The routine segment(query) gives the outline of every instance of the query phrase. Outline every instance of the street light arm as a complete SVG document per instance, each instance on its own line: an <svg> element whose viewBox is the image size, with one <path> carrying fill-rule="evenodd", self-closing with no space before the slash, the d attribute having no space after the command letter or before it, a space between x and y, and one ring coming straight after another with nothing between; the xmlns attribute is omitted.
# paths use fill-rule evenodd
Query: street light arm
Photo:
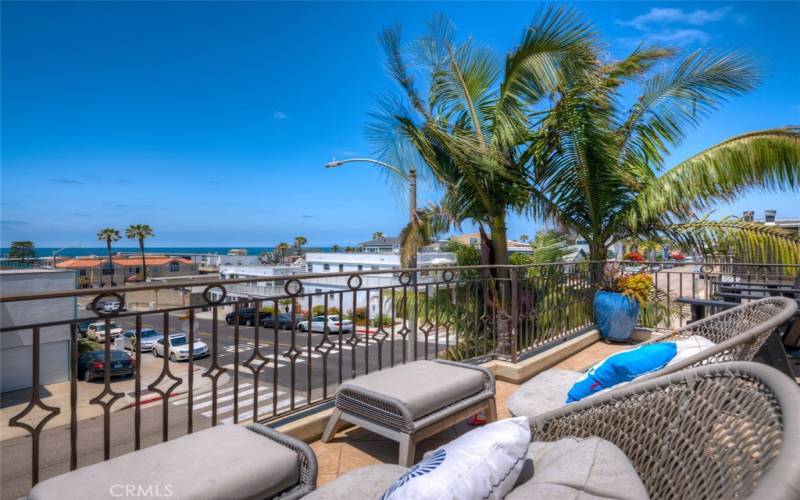
<svg viewBox="0 0 800 500"><path fill-rule="evenodd" d="M359 162L372 163L384 167L404 179L408 179L409 175L393 165L377 160L368 158L350 158L352 159L340 160L334 160L324 165L327 168L333 168L341 166L348 163Z"/></svg>

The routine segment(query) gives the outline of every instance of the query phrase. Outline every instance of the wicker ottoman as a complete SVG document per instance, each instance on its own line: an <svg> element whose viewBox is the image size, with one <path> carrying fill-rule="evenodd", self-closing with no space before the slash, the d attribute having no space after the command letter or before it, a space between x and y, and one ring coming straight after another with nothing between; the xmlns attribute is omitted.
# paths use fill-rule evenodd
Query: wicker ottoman
<svg viewBox="0 0 800 500"><path fill-rule="evenodd" d="M414 463L416 443L486 409L488 422L496 420L495 381L491 371L477 366L440 360L426 361L412 362L359 377L343 384L337 390L334 411L327 424L322 438L322 442L328 442L335 433L340 418L400 443L399 464L407 467Z"/></svg>

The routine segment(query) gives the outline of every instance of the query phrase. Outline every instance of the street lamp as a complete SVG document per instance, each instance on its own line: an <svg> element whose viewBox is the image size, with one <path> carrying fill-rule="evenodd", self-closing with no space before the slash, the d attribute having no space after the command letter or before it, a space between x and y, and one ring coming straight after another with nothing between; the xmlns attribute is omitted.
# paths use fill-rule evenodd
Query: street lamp
<svg viewBox="0 0 800 500"><path fill-rule="evenodd" d="M325 165L326 168L333 168L341 166L345 164L354 162L371 163L379 166L388 170L404 179L407 179L409 184L409 223L413 225L416 211L416 170L412 165L408 170L408 175L400 169L387 163L378 160L366 158L353 158L344 160L333 160ZM407 349L409 358L416 359L417 349L417 319L416 314L412 314L410 320L410 331L411 335L414 340L408 343ZM409 256L408 268L415 269L417 265L417 249L413 248ZM413 292L416 297L417 287L417 278L416 271L410 272L410 284L413 288Z"/></svg>
<svg viewBox="0 0 800 500"><path fill-rule="evenodd" d="M333 160L325 165L326 168L332 168L339 167L347 163L362 162L375 164L386 169L408 181L409 185L409 224L414 222L416 207L416 168L410 167L407 174L397 167L378 160L367 158L354 158L344 160ZM409 268L416 268L416 249L410 254L410 261L407 263Z"/></svg>
<svg viewBox="0 0 800 500"><path fill-rule="evenodd" d="M52 252L52 265L55 269L56 265L56 255L64 250L83 247L79 244L77 245L69 246L61 248Z"/></svg>

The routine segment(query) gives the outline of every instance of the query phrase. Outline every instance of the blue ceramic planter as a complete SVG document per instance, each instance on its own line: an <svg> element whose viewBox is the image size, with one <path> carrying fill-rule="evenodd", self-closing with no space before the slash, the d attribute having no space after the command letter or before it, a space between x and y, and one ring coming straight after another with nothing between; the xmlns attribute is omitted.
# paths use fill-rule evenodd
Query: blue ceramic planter
<svg viewBox="0 0 800 500"><path fill-rule="evenodd" d="M594 304L595 321L598 329L603 337L607 339L620 341L629 339L634 329L640 308L638 302L620 293L601 291L595 293Z"/></svg>

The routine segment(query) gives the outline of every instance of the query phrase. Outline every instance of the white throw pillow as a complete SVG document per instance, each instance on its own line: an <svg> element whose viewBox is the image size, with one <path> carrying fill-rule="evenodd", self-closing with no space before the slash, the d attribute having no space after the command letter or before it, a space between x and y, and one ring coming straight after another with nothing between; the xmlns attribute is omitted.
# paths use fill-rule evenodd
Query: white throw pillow
<svg viewBox="0 0 800 500"><path fill-rule="evenodd" d="M495 422L469 432L426 455L425 459L412 467L383 493L383 500L440 500L501 499L512 490L525 461L531 437L529 423L527 417L516 417Z"/></svg>
<svg viewBox="0 0 800 500"><path fill-rule="evenodd" d="M666 366L671 366L678 362L682 361L716 345L715 343L705 337L698 335L694 335L674 342L678 348L676 354Z"/></svg>

